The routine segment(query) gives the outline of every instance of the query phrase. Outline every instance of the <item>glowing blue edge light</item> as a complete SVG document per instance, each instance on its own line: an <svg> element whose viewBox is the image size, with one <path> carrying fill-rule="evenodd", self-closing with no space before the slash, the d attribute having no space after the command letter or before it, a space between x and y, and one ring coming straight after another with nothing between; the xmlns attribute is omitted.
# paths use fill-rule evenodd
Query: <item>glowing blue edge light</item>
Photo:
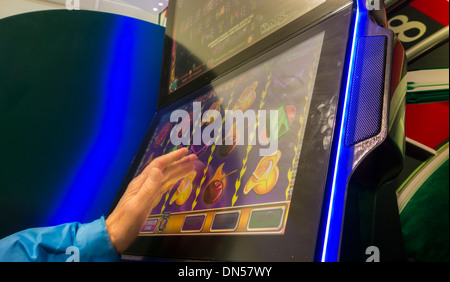
<svg viewBox="0 0 450 282"><path fill-rule="evenodd" d="M335 198L338 188L337 184L340 167L339 161L341 160L341 156L343 143L343 139L345 134L345 121L347 116L348 98L350 94L352 78L355 62L355 56L361 15L360 3L356 2L356 12L351 49L350 61L345 92L342 118L340 122L340 127L338 145L331 189L331 196L329 202L324 239L321 258L321 262L333 261L337 261L338 257L340 240L340 235L330 239L331 234L341 234L341 221L339 224L339 230L331 230L331 226L332 218L335 214L335 210L334 208L336 204ZM340 193L345 193L345 183L343 187L339 187ZM338 210L339 214L343 215L343 210ZM334 250L330 247L333 243ZM342 219L341 215L340 219Z"/></svg>
<svg viewBox="0 0 450 282"><path fill-rule="evenodd" d="M66 190L59 200L46 220L46 225L51 226L60 224L70 221L85 221L87 216L98 193L114 160L117 156L122 142L121 137L126 119L126 106L129 102L130 96L126 93L130 90L132 62L133 38L128 29L133 28L133 20L125 17L120 17L115 21L116 26L111 29L110 44L111 48L104 64L103 78L104 82L100 94L103 109L99 109L96 119L98 123L94 127L97 132L89 141L89 147L84 150L83 155L72 171L72 175L64 186Z"/></svg>

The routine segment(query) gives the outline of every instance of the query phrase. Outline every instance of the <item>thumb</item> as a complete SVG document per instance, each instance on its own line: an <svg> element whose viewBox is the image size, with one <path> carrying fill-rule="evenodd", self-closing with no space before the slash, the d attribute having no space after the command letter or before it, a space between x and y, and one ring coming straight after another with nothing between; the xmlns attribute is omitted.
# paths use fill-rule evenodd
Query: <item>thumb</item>
<svg viewBox="0 0 450 282"><path fill-rule="evenodd" d="M139 202L145 205L150 202L152 203L155 198L159 195L161 189L160 188L163 177L163 175L160 169L158 168L152 168L149 172L147 177L142 186L139 192Z"/></svg>

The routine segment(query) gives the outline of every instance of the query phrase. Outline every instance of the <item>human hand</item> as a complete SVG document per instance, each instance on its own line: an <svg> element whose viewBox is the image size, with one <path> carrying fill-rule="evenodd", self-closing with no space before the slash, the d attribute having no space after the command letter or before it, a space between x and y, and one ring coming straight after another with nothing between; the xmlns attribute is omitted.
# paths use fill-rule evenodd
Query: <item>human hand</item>
<svg viewBox="0 0 450 282"><path fill-rule="evenodd" d="M131 181L121 199L114 210L105 221L112 242L117 252L120 253L127 249L131 243L135 240L139 232L150 212L155 201L171 188L174 184L194 170L194 166L193 162L198 159L195 154L187 155L188 150L183 148L162 156L155 159L145 168L141 174Z"/></svg>

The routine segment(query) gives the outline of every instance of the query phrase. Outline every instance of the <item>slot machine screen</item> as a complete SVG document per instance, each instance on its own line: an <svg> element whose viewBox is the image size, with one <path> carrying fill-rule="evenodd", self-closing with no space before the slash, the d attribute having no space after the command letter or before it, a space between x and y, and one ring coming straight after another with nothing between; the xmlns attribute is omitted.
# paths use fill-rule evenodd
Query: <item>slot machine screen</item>
<svg viewBox="0 0 450 282"><path fill-rule="evenodd" d="M231 79L220 83L214 83L199 90L194 99L163 115L159 121L137 171L136 176L155 158L181 147L188 147L191 153L196 154L199 160L194 171L188 176L174 185L154 206L149 218L141 231L141 236L184 235L195 235L206 233L227 235L232 234L253 234L284 233L285 225L288 214L301 150L321 53L324 36L323 32L250 69Z"/></svg>

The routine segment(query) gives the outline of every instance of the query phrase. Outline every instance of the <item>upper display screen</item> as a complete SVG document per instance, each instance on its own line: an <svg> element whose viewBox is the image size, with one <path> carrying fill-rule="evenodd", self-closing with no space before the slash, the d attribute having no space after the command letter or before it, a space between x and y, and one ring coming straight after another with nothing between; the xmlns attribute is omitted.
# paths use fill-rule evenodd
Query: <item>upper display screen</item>
<svg viewBox="0 0 450 282"><path fill-rule="evenodd" d="M190 152L198 156L195 171L176 183L171 183L171 188L156 202L146 223L141 230L141 235L177 235L220 234L283 234L287 219L304 136L324 39L324 31L307 40L238 75L231 75L201 89L193 95L196 97L180 106L174 107L160 117L135 175L136 176L155 158L183 146L189 148Z"/></svg>
<svg viewBox="0 0 450 282"><path fill-rule="evenodd" d="M169 93L173 92L204 73L220 64L246 48L271 34L325 2L327 0L288 0L275 2L264 0L195 0L195 6L192 1L178 0L175 5L173 28L173 34L169 86Z"/></svg>

